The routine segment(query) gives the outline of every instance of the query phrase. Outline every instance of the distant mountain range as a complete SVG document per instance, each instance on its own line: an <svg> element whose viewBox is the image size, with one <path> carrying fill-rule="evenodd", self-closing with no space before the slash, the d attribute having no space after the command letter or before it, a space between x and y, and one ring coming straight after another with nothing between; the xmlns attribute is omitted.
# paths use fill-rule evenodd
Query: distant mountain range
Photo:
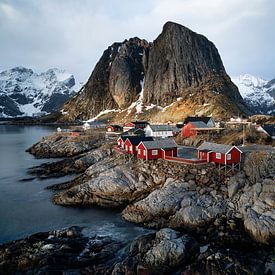
<svg viewBox="0 0 275 275"><path fill-rule="evenodd" d="M275 79L268 81L258 77L249 74L245 74L237 77L231 77L232 81L237 85L240 92L242 96L246 103L254 113L257 113L275 115Z"/></svg>
<svg viewBox="0 0 275 275"><path fill-rule="evenodd" d="M32 70L24 67L16 67L11 69L0 72L0 117L4 118L7 117L30 116L38 116L42 114L51 113L55 111L58 111L65 101L72 97L81 88L75 80L74 76L62 70L54 68L38 74Z"/></svg>

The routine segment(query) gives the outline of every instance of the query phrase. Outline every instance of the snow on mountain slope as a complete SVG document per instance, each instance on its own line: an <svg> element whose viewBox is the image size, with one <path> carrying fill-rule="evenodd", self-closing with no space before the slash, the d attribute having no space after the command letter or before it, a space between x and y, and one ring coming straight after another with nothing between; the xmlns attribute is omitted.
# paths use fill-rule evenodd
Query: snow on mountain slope
<svg viewBox="0 0 275 275"><path fill-rule="evenodd" d="M53 68L39 74L34 72L33 70L22 67L16 67L11 69L0 72L0 117L34 116L40 115L42 113L50 113L58 110L63 104L67 100L75 94L79 90L80 85L76 83L74 76L62 70Z"/></svg>
<svg viewBox="0 0 275 275"><path fill-rule="evenodd" d="M232 81L236 84L240 92L246 103L255 113L270 114L275 114L275 80L268 81L258 77L249 74L245 74L237 77L231 77Z"/></svg>

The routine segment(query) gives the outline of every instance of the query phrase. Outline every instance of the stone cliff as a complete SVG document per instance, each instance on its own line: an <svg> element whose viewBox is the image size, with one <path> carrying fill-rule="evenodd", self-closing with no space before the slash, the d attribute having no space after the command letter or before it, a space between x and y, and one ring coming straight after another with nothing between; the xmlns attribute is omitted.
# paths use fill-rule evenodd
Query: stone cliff
<svg viewBox="0 0 275 275"><path fill-rule="evenodd" d="M154 120L154 116L161 120L168 120L176 116L170 112L159 117L158 112L166 112L166 107L173 103L178 102L182 105L178 109L172 108L177 113L181 113L177 120L189 114L195 115L201 113L223 117L248 111L238 90L227 74L217 49L214 44L202 35L196 33L185 27L168 21L164 26L162 32L152 44L138 38L132 38L121 43L115 43L104 51L91 76L77 96L64 105L64 111L68 113L62 119L69 120L78 118L83 119L89 119L94 117L104 110L118 110L113 121L121 121L127 117L128 120L135 118Z"/></svg>

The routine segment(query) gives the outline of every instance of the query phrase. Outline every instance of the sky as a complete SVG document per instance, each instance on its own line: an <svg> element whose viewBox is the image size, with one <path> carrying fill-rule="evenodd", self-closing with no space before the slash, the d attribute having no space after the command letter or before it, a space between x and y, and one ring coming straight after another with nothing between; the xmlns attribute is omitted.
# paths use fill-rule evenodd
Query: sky
<svg viewBox="0 0 275 275"><path fill-rule="evenodd" d="M114 42L137 36L151 42L159 35L165 22L170 21L176 22L204 35L215 44L219 51L228 74L232 76L247 73L262 77L268 80L275 78L275 54L274 50L275 38L275 0L269 0L141 0L137 1L129 0L0 0L0 71L17 66L24 66L40 72L54 67L64 69L74 74L79 81L85 82L105 49Z"/></svg>

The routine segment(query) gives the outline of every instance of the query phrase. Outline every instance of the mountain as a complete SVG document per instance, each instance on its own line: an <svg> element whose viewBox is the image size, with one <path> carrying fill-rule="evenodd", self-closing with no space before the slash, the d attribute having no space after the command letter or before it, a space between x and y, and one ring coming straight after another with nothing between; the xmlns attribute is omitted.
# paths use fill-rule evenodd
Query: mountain
<svg viewBox="0 0 275 275"><path fill-rule="evenodd" d="M232 77L232 81L238 86L240 92L246 103L254 113L266 114L275 115L275 79L268 81L258 77L249 74L245 74L237 77Z"/></svg>
<svg viewBox="0 0 275 275"><path fill-rule="evenodd" d="M44 113L50 113L59 110L62 105L78 91L78 86L73 75L67 73L63 70L56 69L50 69L39 74L34 72L33 70L22 67L16 67L11 69L0 72L0 117L34 116Z"/></svg>
<svg viewBox="0 0 275 275"><path fill-rule="evenodd" d="M98 118L101 114L115 121L126 121L130 119L145 119L162 122L170 120L178 121L191 114L196 115L205 114L220 117L227 117L240 112L249 112L238 90L226 72L219 54L214 44L205 37L192 31L185 27L173 22L167 22L164 26L161 34L151 43L136 37L119 43L115 43L106 49L94 69L90 77L77 96L66 103L63 108L64 115L62 120L73 120L77 118L84 120Z"/></svg>

